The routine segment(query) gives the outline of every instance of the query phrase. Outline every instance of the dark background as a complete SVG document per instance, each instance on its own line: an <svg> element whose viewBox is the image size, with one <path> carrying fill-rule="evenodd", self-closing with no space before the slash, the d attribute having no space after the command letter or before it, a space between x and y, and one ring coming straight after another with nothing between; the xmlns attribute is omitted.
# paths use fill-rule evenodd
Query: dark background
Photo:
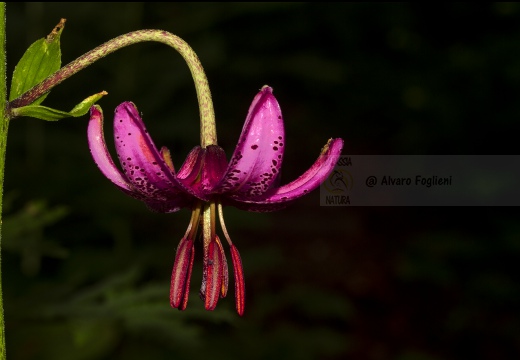
<svg viewBox="0 0 520 360"><path fill-rule="evenodd" d="M169 280L176 247L189 222L189 210L167 215L150 213L143 204L122 194L101 174L90 157L86 137L87 116L53 123L20 117L11 123L7 151L3 255L2 259L8 355L12 359L282 359L368 359L372 360L513 359L520 355L519 281L520 241L519 209L515 207L320 207L317 190L282 212L259 214L225 208L227 227L242 256L245 269L247 298L245 317L236 316L232 291L213 312L206 312L197 295L201 277L201 250L197 249L188 308L183 313L169 307ZM310 166L329 137L342 137L345 141L344 154L517 154L520 83L520 4L306 4L22 3L7 5L7 35L8 67L11 71L30 43L48 34L63 16L67 21L61 44L64 64L105 41L123 33L144 28L165 29L182 37L194 48L206 70L214 97L219 143L231 156L252 98L263 84L271 85L284 113L287 142L282 182L292 181ZM106 136L111 145L111 113L121 101L135 101L157 145L170 147L176 167L199 141L198 111L193 83L181 57L165 45L145 43L116 52L58 86L44 103L66 111L87 96L105 89L110 94L100 101L106 116Z"/></svg>

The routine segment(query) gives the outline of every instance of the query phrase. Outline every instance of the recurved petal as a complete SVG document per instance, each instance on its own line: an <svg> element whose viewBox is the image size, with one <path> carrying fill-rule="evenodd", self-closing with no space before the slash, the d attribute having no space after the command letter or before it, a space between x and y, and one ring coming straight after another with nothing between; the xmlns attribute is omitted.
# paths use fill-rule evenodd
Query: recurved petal
<svg viewBox="0 0 520 360"><path fill-rule="evenodd" d="M171 170L157 149L147 131L135 105L130 102L124 102L115 109L114 130L115 144L117 153L125 174L135 189L147 197L150 201L161 201L175 198L189 191L185 187L180 184Z"/></svg>
<svg viewBox="0 0 520 360"><path fill-rule="evenodd" d="M215 187L214 192L234 194L238 196L252 197L261 195L271 188L273 183L278 175L282 163L285 139L283 121L280 107L272 92L272 88L264 86L254 99L251 105L236 148L231 158L226 172L219 185Z"/></svg>
<svg viewBox="0 0 520 360"><path fill-rule="evenodd" d="M177 174L177 178L184 183L189 186L191 186L199 175L202 164L203 156L203 152L201 146L195 146L190 152L187 156L183 164L179 170ZM168 153L168 159L169 157L169 151ZM169 161L171 162L171 158Z"/></svg>
<svg viewBox="0 0 520 360"><path fill-rule="evenodd" d="M90 108L90 118L87 131L89 148L93 158L100 171L111 181L122 190L128 193L134 193L135 191L133 187L126 178L116 166L113 161L107 149L103 129L103 115L101 107L97 105L95 105Z"/></svg>
<svg viewBox="0 0 520 360"><path fill-rule="evenodd" d="M252 211L269 211L278 210L280 206L296 199L304 195L317 188L330 174L333 170L341 154L343 146L343 140L339 138L337 139L330 139L323 149L320 155L316 161L302 176L290 183L270 191L262 196L254 198L242 196L231 196L230 198L241 204L239 207Z"/></svg>

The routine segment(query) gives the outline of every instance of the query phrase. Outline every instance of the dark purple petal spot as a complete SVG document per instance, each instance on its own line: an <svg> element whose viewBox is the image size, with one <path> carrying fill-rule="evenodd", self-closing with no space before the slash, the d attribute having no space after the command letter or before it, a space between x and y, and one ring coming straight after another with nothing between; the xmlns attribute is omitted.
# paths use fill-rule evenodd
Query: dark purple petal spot
<svg viewBox="0 0 520 360"><path fill-rule="evenodd" d="M276 166L277 165L277 161L276 160L272 160L273 165Z"/></svg>
<svg viewBox="0 0 520 360"><path fill-rule="evenodd" d="M274 144L278 144L279 142L278 141L274 141Z"/></svg>
<svg viewBox="0 0 520 360"><path fill-rule="evenodd" d="M129 157L126 159L129 161L131 161L131 158Z"/></svg>
<svg viewBox="0 0 520 360"><path fill-rule="evenodd" d="M272 172L276 174L277 172L278 171L274 168L273 167Z"/></svg>
<svg viewBox="0 0 520 360"><path fill-rule="evenodd" d="M282 155L278 155L278 159L282 159Z"/></svg>
<svg viewBox="0 0 520 360"><path fill-rule="evenodd" d="M281 200L286 200L288 198L286 197L282 197Z"/></svg>
<svg viewBox="0 0 520 360"><path fill-rule="evenodd" d="M273 146L273 150L276 151L278 150L278 147L277 146Z"/></svg>
<svg viewBox="0 0 520 360"><path fill-rule="evenodd" d="M283 143L281 142L280 141L279 146L283 146Z"/></svg>
<svg viewBox="0 0 520 360"><path fill-rule="evenodd" d="M258 147L258 145L254 144L256 145L252 145L251 148L251 149L256 150Z"/></svg>
<svg viewBox="0 0 520 360"><path fill-rule="evenodd" d="M281 119L282 118L280 114L278 117L278 119Z"/></svg>
<svg viewBox="0 0 520 360"><path fill-rule="evenodd" d="M129 137L131 134L132 133L128 133Z"/></svg>
<svg viewBox="0 0 520 360"><path fill-rule="evenodd" d="M282 140L282 136L279 136L278 139L281 140Z"/></svg>

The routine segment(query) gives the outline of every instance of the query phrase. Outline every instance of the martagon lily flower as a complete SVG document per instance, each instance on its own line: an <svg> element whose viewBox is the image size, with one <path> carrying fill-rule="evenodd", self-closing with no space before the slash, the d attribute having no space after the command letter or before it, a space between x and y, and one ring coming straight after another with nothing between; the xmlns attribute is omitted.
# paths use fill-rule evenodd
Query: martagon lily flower
<svg viewBox="0 0 520 360"><path fill-rule="evenodd" d="M88 140L91 153L101 172L123 192L142 201L152 210L165 213L174 212L187 207L192 211L190 224L177 249L171 278L170 301L172 307L184 310L188 301L190 277L193 264L197 234L202 233L203 263L203 277L200 295L207 310L214 310L220 297L225 297L228 290L228 267L222 242L216 232L216 219L218 214L223 235L229 245L234 271L236 309L239 315L244 314L245 298L245 285L240 254L230 238L224 222L222 207L227 204L248 211L271 211L280 209L318 187L331 173L340 155L343 145L343 139L330 139L324 147L315 163L299 178L283 186L278 186L285 145L284 124L280 107L269 86L264 86L255 97L251 105L236 148L228 163L224 150L216 144L193 148L178 171L175 170L169 150L165 147L158 150L147 131L136 107L132 102L124 102L115 109L114 132L116 150L123 172L116 167L107 149L103 133L103 115L100 107L96 105L91 108L88 130Z"/></svg>

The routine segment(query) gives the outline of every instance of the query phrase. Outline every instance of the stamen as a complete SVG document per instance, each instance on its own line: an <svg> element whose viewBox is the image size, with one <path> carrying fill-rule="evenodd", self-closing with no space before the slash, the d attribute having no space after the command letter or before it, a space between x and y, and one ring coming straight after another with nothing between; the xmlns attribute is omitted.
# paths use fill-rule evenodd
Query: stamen
<svg viewBox="0 0 520 360"><path fill-rule="evenodd" d="M238 251L233 244L230 249L231 251L233 265L234 269L235 291L235 300L237 313L241 316L244 314L245 304L245 284L241 259Z"/></svg>
<svg viewBox="0 0 520 360"><path fill-rule="evenodd" d="M199 221L201 209L201 204L199 200L195 206L192 211L190 222L186 232L184 238L195 239L195 236L197 232L200 221Z"/></svg>
<svg viewBox="0 0 520 360"><path fill-rule="evenodd" d="M204 264L207 260L208 249L209 243L215 239L215 203L211 202L208 204L204 204L204 208L202 216L202 224L203 222L202 229L203 234L204 256Z"/></svg>
<svg viewBox="0 0 520 360"><path fill-rule="evenodd" d="M193 208L189 225L185 235L179 244L176 253L175 260L172 272L170 291L170 302L171 306L180 310L184 310L187 305L189 292L189 288L192 270L194 258L194 240L198 230L201 207L201 203L199 201Z"/></svg>
<svg viewBox="0 0 520 360"><path fill-rule="evenodd" d="M218 236L216 236L216 242L218 245L221 254L222 262L222 282L221 293L220 297L222 298L226 297L228 289L229 279L228 265L224 250L220 240Z"/></svg>
<svg viewBox="0 0 520 360"><path fill-rule="evenodd" d="M213 310L218 300L218 295L222 290L222 281L221 277L223 272L222 265L218 255L222 258L221 252L215 246L216 239L215 224L215 203L213 202L204 204L204 208L202 216L203 250L203 275L202 282L199 294L202 300L205 301L205 306L207 310ZM216 300L214 291L217 291L216 296ZM214 266L217 261L216 267Z"/></svg>
<svg viewBox="0 0 520 360"><path fill-rule="evenodd" d="M174 165L173 163L169 149L165 147L162 147L160 150L162 157L169 169L174 173L175 173Z"/></svg>
<svg viewBox="0 0 520 360"><path fill-rule="evenodd" d="M245 304L245 283L244 279L243 268L240 255L237 249L233 244L227 231L224 221L222 205L219 201L218 206L219 218L222 230L230 247L231 254L234 271L235 291L235 300L237 313L241 316L244 314Z"/></svg>
<svg viewBox="0 0 520 360"><path fill-rule="evenodd" d="M227 241L230 246L232 245L232 242L228 233L225 225L224 220L222 205L219 201L218 204L218 208L219 218L222 230Z"/></svg>
<svg viewBox="0 0 520 360"><path fill-rule="evenodd" d="M222 284L222 274L223 270L222 263L222 255L217 245L216 241L211 241L208 247L208 256L209 260L206 266L205 271L206 275L205 308L207 310L214 310L216 306L221 292Z"/></svg>
<svg viewBox="0 0 520 360"><path fill-rule="evenodd" d="M173 308L179 308L179 310L184 310L187 304L189 292L189 288L194 256L194 247L193 240L188 238L183 238L180 243L177 250L171 278L170 295L170 303Z"/></svg>

